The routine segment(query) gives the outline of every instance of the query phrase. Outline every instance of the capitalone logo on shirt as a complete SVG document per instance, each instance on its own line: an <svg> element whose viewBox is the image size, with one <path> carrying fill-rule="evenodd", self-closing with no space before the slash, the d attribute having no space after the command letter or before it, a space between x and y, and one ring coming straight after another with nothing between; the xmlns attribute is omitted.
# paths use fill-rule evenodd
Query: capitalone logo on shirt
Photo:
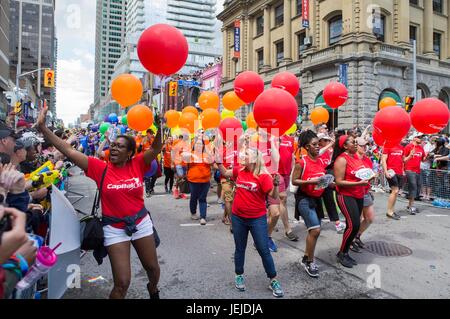
<svg viewBox="0 0 450 319"><path fill-rule="evenodd" d="M257 192L258 190L258 185L256 183L252 182L238 182L236 185L236 187L248 190L248 191Z"/></svg>
<svg viewBox="0 0 450 319"><path fill-rule="evenodd" d="M140 182L139 178L133 178L131 179L120 181L116 184L109 184L107 185L107 189L112 190L124 190L122 189L130 190L138 188L143 187L143 183L141 182Z"/></svg>

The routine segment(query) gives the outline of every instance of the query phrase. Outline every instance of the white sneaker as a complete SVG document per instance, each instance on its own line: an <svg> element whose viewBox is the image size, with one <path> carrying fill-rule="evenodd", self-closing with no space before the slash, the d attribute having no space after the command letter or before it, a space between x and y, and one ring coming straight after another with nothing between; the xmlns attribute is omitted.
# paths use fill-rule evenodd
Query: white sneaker
<svg viewBox="0 0 450 319"><path fill-rule="evenodd" d="M345 223L340 221L339 224L335 224L336 230L338 234L342 234L345 231L346 225Z"/></svg>
<svg viewBox="0 0 450 319"><path fill-rule="evenodd" d="M206 220L202 218L200 221L201 226L202 225L206 225Z"/></svg>

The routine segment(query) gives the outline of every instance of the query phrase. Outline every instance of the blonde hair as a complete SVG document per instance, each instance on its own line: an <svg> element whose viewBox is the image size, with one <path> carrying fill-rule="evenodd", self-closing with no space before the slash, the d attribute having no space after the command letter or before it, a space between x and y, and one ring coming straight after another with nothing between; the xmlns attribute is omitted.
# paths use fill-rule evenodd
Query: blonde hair
<svg viewBox="0 0 450 319"><path fill-rule="evenodd" d="M254 177L258 177L263 174L269 174L269 173L263 160L262 154L260 153L258 149L254 149L249 147L244 146L241 150L241 152L245 152L247 157L248 156L252 156L251 159L252 159L250 163L255 165L253 171ZM253 154L255 155L254 162L253 159ZM249 152L250 152L254 153L250 155Z"/></svg>

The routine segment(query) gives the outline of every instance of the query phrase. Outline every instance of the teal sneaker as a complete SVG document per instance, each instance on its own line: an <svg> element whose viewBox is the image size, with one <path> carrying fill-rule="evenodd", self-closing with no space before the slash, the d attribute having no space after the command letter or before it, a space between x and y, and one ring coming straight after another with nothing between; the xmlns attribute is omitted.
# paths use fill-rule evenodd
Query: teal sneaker
<svg viewBox="0 0 450 319"><path fill-rule="evenodd" d="M277 279L273 279L270 284L269 289L272 290L273 296L277 298L280 298L284 296L284 293L278 280Z"/></svg>
<svg viewBox="0 0 450 319"><path fill-rule="evenodd" d="M235 288L240 291L245 291L245 280L243 275L236 275L235 280Z"/></svg>

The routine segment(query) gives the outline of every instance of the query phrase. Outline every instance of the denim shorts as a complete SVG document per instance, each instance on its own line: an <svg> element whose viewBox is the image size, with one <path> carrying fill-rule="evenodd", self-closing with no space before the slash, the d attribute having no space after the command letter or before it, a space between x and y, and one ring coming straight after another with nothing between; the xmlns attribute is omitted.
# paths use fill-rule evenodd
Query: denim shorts
<svg viewBox="0 0 450 319"><path fill-rule="evenodd" d="M308 230L310 230L320 228L321 222L319 218L318 217L315 207L311 207L310 202L311 204L311 200L306 198L304 198L299 201L298 205L298 209L300 214L303 219Z"/></svg>
<svg viewBox="0 0 450 319"><path fill-rule="evenodd" d="M185 176L187 172L187 168L184 166L180 165L176 165L176 172L177 176L181 177Z"/></svg>
<svg viewBox="0 0 450 319"><path fill-rule="evenodd" d="M374 199L372 194L370 193L368 193L364 195L363 204L364 207L369 207L373 205L374 203Z"/></svg>

